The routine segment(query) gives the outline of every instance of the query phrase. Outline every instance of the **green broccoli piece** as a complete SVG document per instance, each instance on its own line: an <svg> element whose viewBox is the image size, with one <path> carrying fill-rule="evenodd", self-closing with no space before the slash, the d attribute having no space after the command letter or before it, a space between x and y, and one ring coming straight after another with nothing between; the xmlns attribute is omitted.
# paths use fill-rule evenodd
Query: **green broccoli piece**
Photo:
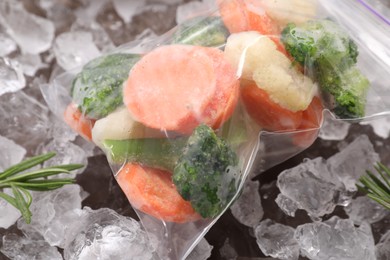
<svg viewBox="0 0 390 260"><path fill-rule="evenodd" d="M74 104L77 104L81 112L91 118L96 119L104 117L123 104L122 87L123 82L128 78L129 72L136 62L140 59L140 55L119 53L115 53L97 58L86 64L81 72L77 74L72 84L72 88L71 92Z"/></svg>
<svg viewBox="0 0 390 260"><path fill-rule="evenodd" d="M121 164L125 162L135 162L151 167L163 169L173 172L173 181L176 186L178 191L184 199L190 201L194 209L203 217L215 217L228 205L237 191L236 182L239 173L238 166L238 157L226 142L217 136L211 128L205 125L197 126L190 138L184 137L173 139L141 139L119 140L105 140L103 144L110 160L116 163Z"/></svg>
<svg viewBox="0 0 390 260"><path fill-rule="evenodd" d="M226 207L233 197L236 192L236 178L238 174L238 159L236 155L225 142L225 141L217 137L213 130L203 124L197 128L189 139L185 148L175 167L173 175L173 181L182 197L186 200L190 201L195 210L203 217L215 217Z"/></svg>
<svg viewBox="0 0 390 260"><path fill-rule="evenodd" d="M364 116L366 97L367 90L370 84L366 77L361 74L356 65L358 54L358 50L357 46L347 33L340 28L337 24L329 20L317 20L307 22L299 27L294 24L289 24L282 32L282 40L287 50L297 62L304 66L306 72L313 80L318 82L322 91L332 96L334 100L334 106L333 110L340 118L359 118Z"/></svg>
<svg viewBox="0 0 390 260"><path fill-rule="evenodd" d="M181 44L202 46L209 47L219 47L225 44L227 39L230 34L220 17L196 17L185 22L179 25L176 31L173 35L172 44Z"/></svg>

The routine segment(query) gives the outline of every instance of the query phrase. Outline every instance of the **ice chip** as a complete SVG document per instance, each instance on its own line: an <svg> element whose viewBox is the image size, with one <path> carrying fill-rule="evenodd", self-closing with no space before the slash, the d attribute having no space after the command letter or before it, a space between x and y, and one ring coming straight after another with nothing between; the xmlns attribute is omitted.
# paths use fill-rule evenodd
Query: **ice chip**
<svg viewBox="0 0 390 260"><path fill-rule="evenodd" d="M219 251L222 258L228 260L233 260L237 259L238 255L235 249L231 246L229 242L229 238L227 238L224 243L222 247L221 247Z"/></svg>
<svg viewBox="0 0 390 260"><path fill-rule="evenodd" d="M56 37L53 48L55 56L59 65L66 70L71 70L84 65L89 61L99 56L100 52L93 41L93 37L91 33L87 32L78 31L76 32L67 32L63 33Z"/></svg>
<svg viewBox="0 0 390 260"><path fill-rule="evenodd" d="M26 150L22 147L6 137L0 136L0 172L22 161L26 153Z"/></svg>
<svg viewBox="0 0 390 260"><path fill-rule="evenodd" d="M48 167L53 166L67 164L82 164L86 167L88 163L86 154L82 148L72 143L60 142L56 140L52 140L51 142L44 146L42 152L46 153L49 152L55 152L57 156L48 161L44 162L44 167ZM85 168L81 168L69 174L60 174L53 177L57 178L74 178L77 173L81 173Z"/></svg>
<svg viewBox="0 0 390 260"><path fill-rule="evenodd" d="M293 168L284 171L278 176L277 185L283 196L278 196L277 203L285 213L293 213L295 208L304 209L312 219L317 220L324 215L333 212L334 208L340 201L343 191L340 186L331 181L331 174L327 169L325 162L320 158L313 160L306 160L301 164Z"/></svg>
<svg viewBox="0 0 390 260"><path fill-rule="evenodd" d="M213 246L209 245L209 244L206 239L202 238L195 248L193 250L188 256L186 259L187 260L206 260L211 256L211 252L213 248Z"/></svg>
<svg viewBox="0 0 390 260"><path fill-rule="evenodd" d="M15 61L0 57L0 96L6 93L15 92L16 92L25 87L26 83L26 81L23 75L23 72L21 67L19 63Z"/></svg>
<svg viewBox="0 0 390 260"><path fill-rule="evenodd" d="M376 246L376 254L377 260L386 260L390 259L390 230L382 236L379 242Z"/></svg>
<svg viewBox="0 0 390 260"><path fill-rule="evenodd" d="M105 30L101 27L101 25L94 21L90 21L81 19L78 19L72 24L71 31L78 32L76 31L88 32L92 34L94 43L102 52L106 52L111 50L115 47L109 36Z"/></svg>
<svg viewBox="0 0 390 260"><path fill-rule="evenodd" d="M344 208L346 212L349 217L355 224L359 225L363 222L374 223L384 218L389 212L383 207L371 199L366 196L362 196L352 200L350 204Z"/></svg>
<svg viewBox="0 0 390 260"><path fill-rule="evenodd" d="M1 211L0 218L0 228L8 229L6 228L8 228L16 222L21 216L21 215L20 211L6 201L4 199L0 198L0 213ZM2 191L6 194L13 196L12 191L11 189L5 189Z"/></svg>
<svg viewBox="0 0 390 260"><path fill-rule="evenodd" d="M281 259L297 260L299 256L299 247L297 242L294 237L294 229L291 227L276 223L269 219L266 219L259 224L255 229L256 240L258 245L261 250L265 255L270 256Z"/></svg>
<svg viewBox="0 0 390 260"><path fill-rule="evenodd" d="M126 24L131 22L133 17L141 12L143 7L145 7L147 1L145 0L132 1L124 0L113 0L113 4L115 9L118 14L123 20Z"/></svg>
<svg viewBox="0 0 390 260"><path fill-rule="evenodd" d="M347 137L351 124L347 122L340 120L335 119L334 117L329 114L331 113L326 113L319 133L319 137L324 140L343 140Z"/></svg>
<svg viewBox="0 0 390 260"><path fill-rule="evenodd" d="M55 246L64 247L67 238L65 234L70 228L69 226L74 224L78 220L79 216L72 210L81 208L80 186L71 184L73 185L66 185L59 189L47 192L33 192L33 201L30 207L32 214L31 224L27 224L22 220L18 220L18 228L28 235L36 233L40 234L51 246Z"/></svg>
<svg viewBox="0 0 390 260"><path fill-rule="evenodd" d="M0 134L23 146L29 154L33 154L38 146L43 143L44 143L47 138L47 133L50 123L48 119L48 109L31 97L21 91L5 94L0 96Z"/></svg>
<svg viewBox="0 0 390 260"><path fill-rule="evenodd" d="M4 57L13 52L17 49L17 46L14 40L4 31L3 30L1 24L0 26L0 57Z"/></svg>
<svg viewBox="0 0 390 260"><path fill-rule="evenodd" d="M261 203L261 199L258 191L259 189L259 183L252 181L247 181L244 185L243 191L239 198L235 202L230 208L233 215L239 222L247 226L252 227L256 226L260 221L263 217L264 213Z"/></svg>
<svg viewBox="0 0 390 260"><path fill-rule="evenodd" d="M54 37L54 26L51 21L28 12L24 8L21 2L10 0L2 0L0 3L0 22L6 29L9 34L21 48L23 52L34 54L38 54L47 50L51 47L52 41Z"/></svg>
<svg viewBox="0 0 390 260"><path fill-rule="evenodd" d="M301 249L301 254L313 260L327 260L331 259L344 260L356 259L373 260L375 259L375 252L374 241L369 224L364 223L358 228L355 227L352 220L338 218L335 216L325 222L318 222L306 224L297 227L294 237L297 239Z"/></svg>
<svg viewBox="0 0 390 260"><path fill-rule="evenodd" d="M327 162L331 171L343 182L347 190L352 192L357 190L355 185L358 179L368 170L375 172L373 166L380 160L379 156L375 151L373 146L369 139L366 135L361 135L341 151L328 159Z"/></svg>
<svg viewBox="0 0 390 260"><path fill-rule="evenodd" d="M14 59L17 60L21 67L24 74L31 77L35 75L38 70L47 67L47 65L43 63L42 62L40 55L34 54L30 54L26 53L19 56Z"/></svg>
<svg viewBox="0 0 390 260"><path fill-rule="evenodd" d="M386 139L390 136L390 116L383 116L385 117L376 118L375 120L371 120L363 122L362 122L359 124L366 125L371 125L375 134L380 137Z"/></svg>
<svg viewBox="0 0 390 260"><path fill-rule="evenodd" d="M64 255L66 260L84 259L99 259L103 260L118 259L155 259L154 249L152 248L145 231L142 230L140 224L135 220L120 215L110 209L104 208L94 211L88 208L85 208L79 219L78 223L74 223L78 228L77 233L73 234L73 239L64 250Z"/></svg>
<svg viewBox="0 0 390 260"><path fill-rule="evenodd" d="M285 214L290 216L295 217L295 213L297 209L298 211L299 205L293 200L292 200L280 193L277 197L275 201L279 207Z"/></svg>
<svg viewBox="0 0 390 260"><path fill-rule="evenodd" d="M11 233L3 236L2 241L3 243L0 251L10 259L19 260L31 259L44 260L61 260L63 259L57 248L51 246L46 242L41 240L31 239L25 237L21 237L15 234Z"/></svg>

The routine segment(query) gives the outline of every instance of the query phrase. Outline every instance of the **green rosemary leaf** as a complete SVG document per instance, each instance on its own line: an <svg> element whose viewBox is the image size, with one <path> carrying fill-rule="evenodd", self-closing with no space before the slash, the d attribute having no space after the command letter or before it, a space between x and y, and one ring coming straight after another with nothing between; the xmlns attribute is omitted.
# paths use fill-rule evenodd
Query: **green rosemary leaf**
<svg viewBox="0 0 390 260"><path fill-rule="evenodd" d="M0 174L0 180L6 179L7 177L12 176L23 171L31 168L42 163L47 160L55 156L56 155L53 151L49 153L33 157L25 160L13 166L12 166L1 173Z"/></svg>
<svg viewBox="0 0 390 260"><path fill-rule="evenodd" d="M366 175L361 176L359 180L360 183L356 184L359 191L366 193L368 197L380 204L385 208L390 210L390 169L386 166L378 162L374 167L380 176L380 177L375 176L372 172L368 171Z"/></svg>
<svg viewBox="0 0 390 260"><path fill-rule="evenodd" d="M44 180L31 180L23 182L13 182L9 184L24 188L28 190L34 190L45 191L54 189L59 188L67 184L70 184L75 183L75 179L56 179L46 180L42 179Z"/></svg>
<svg viewBox="0 0 390 260"><path fill-rule="evenodd" d="M28 204L20 190L14 185L11 185L12 190L14 195L17 207L18 208L27 224L28 224L31 222L31 218L32 214L29 208Z"/></svg>
<svg viewBox="0 0 390 260"><path fill-rule="evenodd" d="M17 206L15 198L12 198L14 197L8 195L8 194L1 192L0 193L0 198L2 198L8 202L10 204L16 208L18 208L18 206Z"/></svg>
<svg viewBox="0 0 390 260"><path fill-rule="evenodd" d="M84 167L84 165L80 164L70 164L66 165L61 165L53 166L45 168L46 169L54 169L52 168L67 170L67 171L71 171L79 169Z"/></svg>
<svg viewBox="0 0 390 260"><path fill-rule="evenodd" d="M63 173L71 173L67 170L56 168L51 168L49 169L42 169L31 172L24 173L19 175L16 175L7 179L0 181L0 183L19 182L34 179L40 178L47 177L58 174Z"/></svg>

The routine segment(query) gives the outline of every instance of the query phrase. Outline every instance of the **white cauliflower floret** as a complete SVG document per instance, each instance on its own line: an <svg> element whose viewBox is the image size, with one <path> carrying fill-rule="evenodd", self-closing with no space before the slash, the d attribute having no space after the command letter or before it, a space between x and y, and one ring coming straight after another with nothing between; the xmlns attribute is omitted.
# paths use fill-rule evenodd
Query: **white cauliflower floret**
<svg viewBox="0 0 390 260"><path fill-rule="evenodd" d="M315 18L317 14L317 1L313 0L262 0L262 3L264 6L268 15L280 26L283 27L289 23L301 24L307 21Z"/></svg>
<svg viewBox="0 0 390 260"><path fill-rule="evenodd" d="M277 50L277 45L268 37L264 36L257 32L243 32L231 35L228 39L225 49L225 56L237 70L238 76L245 80L251 80L255 81L258 87L266 91L269 95L271 100L283 107L294 112L307 109L313 97L317 92L317 85L313 83L311 79L305 76L298 70L292 66L291 62L287 56L281 52Z"/></svg>
<svg viewBox="0 0 390 260"><path fill-rule="evenodd" d="M139 122L135 121L131 115L126 107L122 107L107 116L96 121L92 130L92 139L95 144L103 149L104 147L102 144L104 140L123 140L128 139L147 138L145 137L151 138L155 137L156 138L165 136L163 133L157 130L149 128L145 126Z"/></svg>

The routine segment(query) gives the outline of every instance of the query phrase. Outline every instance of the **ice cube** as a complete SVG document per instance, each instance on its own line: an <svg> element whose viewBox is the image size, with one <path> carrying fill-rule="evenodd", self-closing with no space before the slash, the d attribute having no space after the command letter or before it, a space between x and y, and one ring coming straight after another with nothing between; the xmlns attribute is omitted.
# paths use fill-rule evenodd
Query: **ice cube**
<svg viewBox="0 0 390 260"><path fill-rule="evenodd" d="M74 178L77 173L81 173L84 170L88 163L86 154L82 148L72 143L68 142L60 142L56 140L53 140L43 147L42 152L46 153L49 152L55 152L57 156L48 161L44 162L44 167L48 167L53 166L67 164L83 164L85 167L74 171L70 174L60 174L55 176L55 178Z"/></svg>
<svg viewBox="0 0 390 260"><path fill-rule="evenodd" d="M335 119L330 113L326 113L325 116L324 120L319 133L319 137L324 140L344 140L348 134L351 124L347 122L340 120Z"/></svg>
<svg viewBox="0 0 390 260"><path fill-rule="evenodd" d="M276 223L269 219L266 219L259 224L255 229L256 240L258 245L261 250L265 255L270 256L277 258L284 259L298 259L299 255L299 247L297 242L294 237L294 228L277 223Z"/></svg>
<svg viewBox="0 0 390 260"><path fill-rule="evenodd" d="M344 208L346 213L353 222L358 225L365 221L369 223L374 223L384 218L389 212L384 208L380 205L371 199L366 196L362 196L352 200L350 204Z"/></svg>
<svg viewBox="0 0 390 260"><path fill-rule="evenodd" d="M31 239L24 237L19 236L15 234L11 233L3 236L2 241L3 243L0 251L10 259L19 260L31 259L44 260L61 260L63 259L57 248L51 246L44 241L41 240Z"/></svg>
<svg viewBox="0 0 390 260"><path fill-rule="evenodd" d="M0 218L0 228L4 228L6 229L8 228L16 222L21 216L21 215L20 211L6 201L2 198L0 198L0 213L1 211ZM5 189L2 191L6 194L13 196L12 191L11 189ZM0 191L1 193L1 188Z"/></svg>
<svg viewBox="0 0 390 260"><path fill-rule="evenodd" d="M211 256L211 252L213 248L207 241L206 239L202 238L202 239L188 256L186 259L187 260L206 260Z"/></svg>
<svg viewBox="0 0 390 260"><path fill-rule="evenodd" d="M110 1L111 0L82 0L83 6L79 8L75 11L76 17L79 19L85 19L91 21L95 20L96 17L100 12L105 13L104 9L106 6Z"/></svg>
<svg viewBox="0 0 390 260"><path fill-rule="evenodd" d="M379 242L376 246L376 252L377 260L389 260L390 258L390 230L382 236Z"/></svg>
<svg viewBox="0 0 390 260"><path fill-rule="evenodd" d="M83 212L76 224L72 223L78 227L77 233L73 234L73 238L64 251L64 255L66 260L81 259L99 259L103 260L118 259L155 259L155 253L148 239L146 232L142 230L138 222L130 218L125 217L118 214L114 211L110 209L104 208L94 211L88 208L84 208Z"/></svg>
<svg viewBox="0 0 390 260"><path fill-rule="evenodd" d="M146 0L131 1L125 0L113 0L113 4L115 9L118 14L123 20L126 23L130 23L135 15L136 15L143 11L143 6L144 8L147 2Z"/></svg>
<svg viewBox="0 0 390 260"><path fill-rule="evenodd" d="M382 116L384 117L376 118L376 119L363 122L362 122L359 124L366 125L371 125L375 134L378 136L384 138L382 139L387 139L390 135L390 116Z"/></svg>
<svg viewBox="0 0 390 260"><path fill-rule="evenodd" d="M32 214L31 224L27 224L22 220L18 220L18 228L28 235L38 233L52 246L58 246L63 247L66 241L66 237L65 234L69 228L69 225L73 225L79 217L77 213L72 210L76 209L80 209L81 207L80 186L76 185L66 185L59 189L47 192L33 192L33 201L30 207Z"/></svg>
<svg viewBox="0 0 390 260"><path fill-rule="evenodd" d="M244 185L243 191L239 198L235 202L230 208L233 215L239 222L247 226L252 227L256 226L260 221L264 214L264 212L261 204L261 200L259 192L259 183L254 181L247 181Z"/></svg>
<svg viewBox="0 0 390 260"><path fill-rule="evenodd" d="M51 46L54 35L54 26L52 22L46 19L27 12L24 8L22 3L18 1L8 0L2 0L0 3L0 22L7 30L9 34L21 48L23 52L34 54L37 54L48 50Z"/></svg>
<svg viewBox="0 0 390 260"><path fill-rule="evenodd" d="M26 149L29 154L33 154L38 146L43 143L44 143L47 137L47 133L50 123L48 119L48 109L43 105L21 91L14 93L8 93L0 96L0 134L12 140Z"/></svg>
<svg viewBox="0 0 390 260"><path fill-rule="evenodd" d="M353 192L357 190L355 185L358 179L364 174L365 174L366 170L375 171L373 167L380 160L379 155L375 152L374 148L367 135L361 135L346 147L338 153L329 158L327 161L331 171L343 182L347 190Z"/></svg>
<svg viewBox="0 0 390 260"><path fill-rule="evenodd" d="M4 28L0 25L0 57L4 57L13 52L17 49L17 46L14 40L6 33Z"/></svg>
<svg viewBox="0 0 390 260"><path fill-rule="evenodd" d="M15 92L25 87L26 83L21 66L18 62L13 60L9 60L8 58L4 58L0 57L0 96L6 93Z"/></svg>
<svg viewBox="0 0 390 260"><path fill-rule="evenodd" d="M306 224L297 227L294 235L300 246L302 254L310 259L317 260L325 260L334 259L341 260L354 259L375 260L375 253L374 240L372 234L370 225L364 222L359 228L355 227L352 220L344 219L335 216L325 222L318 222Z"/></svg>
<svg viewBox="0 0 390 260"><path fill-rule="evenodd" d="M93 35L89 32L84 32L78 31L76 32L67 32L63 33L56 37L53 48L54 53L56 57L58 63L63 69L67 70L71 70L84 65L89 61L99 56L100 52L93 41Z"/></svg>
<svg viewBox="0 0 390 260"><path fill-rule="evenodd" d="M49 136L51 137L58 142L63 143L67 143L71 141L74 141L77 135L77 133L70 128L65 122L59 119L55 116L51 114L50 113L49 118L52 124L49 130Z"/></svg>
<svg viewBox="0 0 390 260"><path fill-rule="evenodd" d="M47 66L46 64L42 63L42 61L40 55L34 54L30 54L26 53L19 56L14 59L20 64L24 74L28 76L34 76L39 69L46 68Z"/></svg>
<svg viewBox="0 0 390 260"><path fill-rule="evenodd" d="M22 161L26 153L26 150L22 147L6 137L0 136L0 172Z"/></svg>
<svg viewBox="0 0 390 260"><path fill-rule="evenodd" d="M287 214L293 216L296 207L297 208L305 210L312 219L317 220L324 215L332 212L337 204L342 202L339 200L343 193L342 187L330 181L330 176L332 175L328 170L324 161L320 158L316 158L315 160L306 160L301 164L293 168L284 171L278 176L277 185L281 192L281 194L276 201L281 209Z"/></svg>
<svg viewBox="0 0 390 260"><path fill-rule="evenodd" d="M77 2L72 1L54 0L38 0L37 2L40 8L46 12L46 17L53 22L57 32L62 32L68 29L69 27L75 19L75 15L71 8L75 8L77 6Z"/></svg>
<svg viewBox="0 0 390 260"><path fill-rule="evenodd" d="M94 21L90 21L82 19L77 19L73 24L71 28L71 31L79 31L88 32L92 34L94 43L102 52L106 52L111 50L115 47L109 36L106 32L101 26L101 25Z"/></svg>
<svg viewBox="0 0 390 260"><path fill-rule="evenodd" d="M236 260L238 256L238 255L235 249L231 246L229 242L229 238L227 238L224 243L222 247L221 247L219 251L222 258L228 260Z"/></svg>

